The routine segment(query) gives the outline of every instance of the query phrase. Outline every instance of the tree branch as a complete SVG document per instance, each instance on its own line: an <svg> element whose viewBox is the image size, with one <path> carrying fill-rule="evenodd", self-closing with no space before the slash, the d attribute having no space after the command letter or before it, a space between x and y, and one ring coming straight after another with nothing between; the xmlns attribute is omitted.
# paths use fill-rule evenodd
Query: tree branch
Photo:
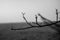
<svg viewBox="0 0 60 40"><path fill-rule="evenodd" d="M38 20L38 16L36 15L35 14L35 19L36 23L33 24L37 24L40 28L42 26L39 24L37 18Z"/></svg>
<svg viewBox="0 0 60 40"><path fill-rule="evenodd" d="M36 20L36 24L40 26L35 26L34 26L29 23L28 22L24 16L24 13L22 13L23 15L23 17L27 24L31 26L31 27L22 28L14 29L10 29L13 30L23 30L32 28L39 27L52 26L50 27L59 31L60 31L60 30L58 30L57 23L60 23L60 21L53 22L45 18L39 14L38 14L42 19L42 20L46 22L46 25L39 25L37 21ZM53 27L52 25L56 26L57 27ZM37 20L37 16L36 19Z"/></svg>
<svg viewBox="0 0 60 40"><path fill-rule="evenodd" d="M24 14L26 14L22 12L23 18L25 20L27 24L33 27L33 25L29 23L28 22L25 17Z"/></svg>
<svg viewBox="0 0 60 40"><path fill-rule="evenodd" d="M58 23L59 22L60 22L60 21L56 21L54 24L52 21L51 21L45 18L40 14L38 14L45 23L49 25L43 25L45 26L49 26L50 24L50 27L60 32L60 27L59 29L60 25L56 23ZM53 23L54 26L52 26Z"/></svg>
<svg viewBox="0 0 60 40"><path fill-rule="evenodd" d="M44 17L39 13L38 12L38 16L40 16L43 22L46 22L44 23L49 24L54 23L52 21Z"/></svg>

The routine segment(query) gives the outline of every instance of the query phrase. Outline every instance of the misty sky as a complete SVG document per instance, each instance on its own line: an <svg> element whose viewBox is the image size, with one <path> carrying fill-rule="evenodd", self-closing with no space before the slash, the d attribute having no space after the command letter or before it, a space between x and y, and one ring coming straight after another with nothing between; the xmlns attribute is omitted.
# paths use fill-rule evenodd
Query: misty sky
<svg viewBox="0 0 60 40"><path fill-rule="evenodd" d="M0 23L13 22L25 22L23 18L22 19L22 15L21 12L25 12L27 14L25 16L28 21L35 21L34 15L38 13L39 13L45 17L51 20L55 20L56 19L55 16L56 16L55 13L56 12L55 9L58 9L60 13L60 0L0 0ZM38 20L40 20L39 18Z"/></svg>

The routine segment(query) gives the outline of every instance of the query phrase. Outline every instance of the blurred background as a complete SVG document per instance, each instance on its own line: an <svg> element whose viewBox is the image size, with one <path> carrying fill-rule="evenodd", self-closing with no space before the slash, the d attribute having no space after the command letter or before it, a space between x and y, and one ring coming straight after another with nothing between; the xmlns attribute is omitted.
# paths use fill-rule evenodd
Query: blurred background
<svg viewBox="0 0 60 40"><path fill-rule="evenodd" d="M51 20L55 21L56 19L56 10L54 9L58 9L59 12L60 10L60 0L0 0L0 23L5 23L18 22L25 22L25 21L22 17L22 16L21 12L25 12L27 14L25 16L28 21L30 22L35 21L35 18L34 18L37 13L39 13L45 17ZM38 20L39 21L41 21L39 17Z"/></svg>

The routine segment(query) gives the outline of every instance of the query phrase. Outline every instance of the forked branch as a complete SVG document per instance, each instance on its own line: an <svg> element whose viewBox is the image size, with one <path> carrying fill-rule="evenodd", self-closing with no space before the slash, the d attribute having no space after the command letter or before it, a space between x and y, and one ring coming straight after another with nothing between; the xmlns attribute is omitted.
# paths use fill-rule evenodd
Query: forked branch
<svg viewBox="0 0 60 40"><path fill-rule="evenodd" d="M35 15L35 21L37 22L32 24L36 24L40 27L43 26L39 24L38 21L38 17L39 16Z"/></svg>
<svg viewBox="0 0 60 40"><path fill-rule="evenodd" d="M35 16L36 20L36 24L39 26L33 26L32 24L28 23L28 22L25 17L25 15L24 17L25 13L21 13L23 14L23 17L27 24L31 26L31 27L22 28L14 29L11 30L23 30L36 27L41 27L50 26L52 27L50 28L57 29L59 28L56 28L57 26L57 23L59 23L60 21L53 22L45 18L40 14L38 14L41 18L43 21L44 23L45 21L46 25L42 25L38 24L37 18L39 17ZM53 27L52 25L56 26L56 27ZM60 31L60 30L59 30L59 31Z"/></svg>
<svg viewBox="0 0 60 40"><path fill-rule="evenodd" d="M33 27L32 24L29 23L26 19L24 15L26 14L22 12L23 18L26 22L27 24Z"/></svg>
<svg viewBox="0 0 60 40"><path fill-rule="evenodd" d="M40 14L38 12L38 16L40 16L42 20L45 24L51 24L54 23L50 20L44 17Z"/></svg>

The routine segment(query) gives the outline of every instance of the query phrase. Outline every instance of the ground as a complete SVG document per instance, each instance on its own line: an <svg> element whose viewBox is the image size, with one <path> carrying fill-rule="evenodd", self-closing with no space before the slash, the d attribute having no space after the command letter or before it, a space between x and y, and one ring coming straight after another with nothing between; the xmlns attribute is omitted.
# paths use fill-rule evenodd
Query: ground
<svg viewBox="0 0 60 40"><path fill-rule="evenodd" d="M11 30L11 24L0 24L0 40L58 40L58 38L56 34L56 30L53 29L47 26L46 27L38 28L32 28L24 30L18 30L14 31L16 30ZM15 25L15 29L17 27L18 28L20 27L16 26ZM21 28L22 26L22 25L20 26ZM28 26L26 25L24 25L24 26Z"/></svg>

